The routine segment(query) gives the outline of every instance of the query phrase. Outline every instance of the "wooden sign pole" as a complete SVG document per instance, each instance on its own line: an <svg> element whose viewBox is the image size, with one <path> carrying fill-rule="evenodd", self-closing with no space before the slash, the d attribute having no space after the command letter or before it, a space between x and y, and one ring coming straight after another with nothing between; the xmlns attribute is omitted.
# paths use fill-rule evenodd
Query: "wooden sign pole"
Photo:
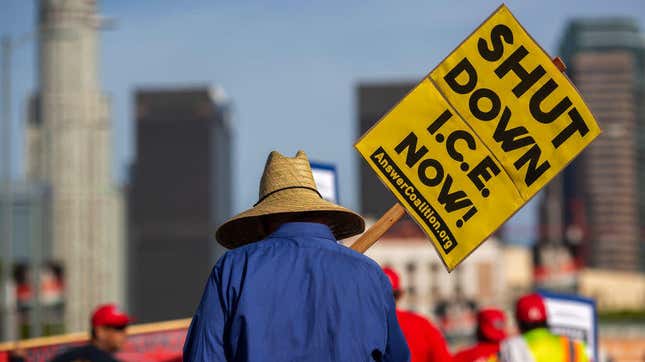
<svg viewBox="0 0 645 362"><path fill-rule="evenodd" d="M405 208L400 203L396 203L374 224L349 247L358 252L363 253L368 249L394 224L406 213Z"/></svg>
<svg viewBox="0 0 645 362"><path fill-rule="evenodd" d="M400 203L396 203L374 224L349 247L358 252L363 253L379 240L381 236L399 220L406 212L404 207ZM566 66L560 57L553 58L553 62L558 69L562 72L566 71Z"/></svg>

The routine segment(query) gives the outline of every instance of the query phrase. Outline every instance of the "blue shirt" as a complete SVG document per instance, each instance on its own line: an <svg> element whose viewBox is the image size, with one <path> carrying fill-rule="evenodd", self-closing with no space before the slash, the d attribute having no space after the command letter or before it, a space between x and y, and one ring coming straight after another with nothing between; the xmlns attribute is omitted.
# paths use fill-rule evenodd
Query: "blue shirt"
<svg viewBox="0 0 645 362"><path fill-rule="evenodd" d="M337 361L341 362L380 361L409 362L409 351L397 321L391 285L379 266L369 258L337 243L331 231L326 225L314 223L287 223L263 240L240 247L228 252L218 260L209 277L201 301L193 318L184 346L184 361Z"/></svg>

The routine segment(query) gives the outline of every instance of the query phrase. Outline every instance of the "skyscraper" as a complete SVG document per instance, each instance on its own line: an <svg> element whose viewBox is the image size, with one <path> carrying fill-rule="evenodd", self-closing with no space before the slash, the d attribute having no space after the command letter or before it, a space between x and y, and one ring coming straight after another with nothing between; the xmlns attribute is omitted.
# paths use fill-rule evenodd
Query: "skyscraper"
<svg viewBox="0 0 645 362"><path fill-rule="evenodd" d="M86 330L89 315L96 304L111 301L123 304L125 295L123 211L121 194L114 184L111 172L112 132L107 98L100 90L99 77L96 2L80 0L39 0L37 22L38 30L38 94L32 99L27 129L27 174L30 179L48 184L50 188L51 241L52 257L62 262L65 273L66 295L65 318L66 330Z"/></svg>
<svg viewBox="0 0 645 362"><path fill-rule="evenodd" d="M563 218L562 239L580 253L587 265L600 268L627 270L638 270L644 267L641 256L644 249L641 229L645 224L645 127L645 40L636 22L628 19L601 19L572 21L568 26L562 39L560 52L568 67L567 73L579 89L604 132L564 173L558 190L548 191L562 194L562 210ZM557 187L558 183L554 183L550 188Z"/></svg>
<svg viewBox="0 0 645 362"><path fill-rule="evenodd" d="M413 82L387 82L375 83L360 83L357 88L359 137L369 130L376 123L410 91L417 84ZM393 205L397 202L395 198L385 185L383 185L367 163L362 158L359 160L360 166L360 211L365 217L378 218Z"/></svg>
<svg viewBox="0 0 645 362"><path fill-rule="evenodd" d="M190 317L198 304L208 274L217 259L224 251L215 241L214 234L217 226L231 215L232 144L227 101L222 89L203 87L186 88L143 89L136 92L136 160L132 170L132 181L129 193L130 257L130 305L133 312L141 322Z"/></svg>

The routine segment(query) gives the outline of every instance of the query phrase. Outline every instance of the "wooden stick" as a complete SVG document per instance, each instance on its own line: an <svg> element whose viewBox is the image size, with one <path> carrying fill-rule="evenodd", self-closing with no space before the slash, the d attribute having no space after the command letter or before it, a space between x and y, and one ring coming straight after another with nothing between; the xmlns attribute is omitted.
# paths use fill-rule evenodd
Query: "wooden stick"
<svg viewBox="0 0 645 362"><path fill-rule="evenodd" d="M379 240L380 237L395 223L406 213L405 209L400 203L396 203L374 224L349 247L358 252L363 253Z"/></svg>
<svg viewBox="0 0 645 362"><path fill-rule="evenodd" d="M553 58L553 62L560 72L564 72L567 68L563 60L558 56L557 56Z"/></svg>

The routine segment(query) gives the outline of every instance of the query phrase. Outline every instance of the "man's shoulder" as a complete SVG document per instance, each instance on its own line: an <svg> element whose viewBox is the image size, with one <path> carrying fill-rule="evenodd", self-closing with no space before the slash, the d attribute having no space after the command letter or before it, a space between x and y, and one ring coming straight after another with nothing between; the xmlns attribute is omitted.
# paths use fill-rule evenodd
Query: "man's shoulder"
<svg viewBox="0 0 645 362"><path fill-rule="evenodd" d="M53 361L63 361L83 354L88 350L89 346L90 345L80 345L82 346L77 346L66 349L58 353L56 357Z"/></svg>
<svg viewBox="0 0 645 362"><path fill-rule="evenodd" d="M496 356L499 351L499 345L492 343L486 343L480 342L474 345L463 349L457 352L453 357L453 362L468 362L477 361L478 358L485 357Z"/></svg>
<svg viewBox="0 0 645 362"><path fill-rule="evenodd" d="M425 322L429 323L429 320L425 317L415 312L411 311L397 309L396 313L401 318L417 322Z"/></svg>
<svg viewBox="0 0 645 362"><path fill-rule="evenodd" d="M95 347L89 344L71 348L56 356L51 362L64 362L80 360L88 360L94 362L116 362L117 360L107 353L102 351Z"/></svg>
<svg viewBox="0 0 645 362"><path fill-rule="evenodd" d="M237 265L241 265L241 261L246 258L256 253L267 249L273 247L275 243L268 239L265 239L240 246L233 249L227 250L224 254L220 256L215 265L215 268L222 268L228 265L233 266Z"/></svg>
<svg viewBox="0 0 645 362"><path fill-rule="evenodd" d="M401 322L406 324L415 326L417 328L422 328L435 334L440 333L437 327L435 327L429 319L424 316L414 312L410 311L401 310L397 309L397 317Z"/></svg>
<svg viewBox="0 0 645 362"><path fill-rule="evenodd" d="M290 258L315 253L316 258L322 258L325 264L334 265L337 273L355 277L359 275L371 281L370 285L377 285L383 288L391 289L389 282L378 263L368 257L332 240L316 241L309 244L304 239L297 242L286 239L268 237L259 241L238 247L230 250L220 257L212 271L216 273L225 273L231 270L244 269L247 264L253 260L263 260L268 263L278 263L282 260L286 261Z"/></svg>
<svg viewBox="0 0 645 362"><path fill-rule="evenodd" d="M525 339L523 335L519 334L519 335L510 336L503 340L500 344L500 346L505 347L513 347L519 345L526 345L526 343Z"/></svg>
<svg viewBox="0 0 645 362"><path fill-rule="evenodd" d="M338 260L342 260L354 270L358 269L360 272L369 274L380 284L384 286L389 290L391 289L389 282L380 265L375 261L369 257L341 244L333 244L327 248L329 249L332 257Z"/></svg>
<svg viewBox="0 0 645 362"><path fill-rule="evenodd" d="M358 265L361 265L370 270L382 275L381 267L375 261L363 254L357 252L339 243L330 242L321 245L320 243L315 246L324 250L334 257L350 260ZM257 253L262 253L276 247L285 247L285 243L281 239L277 238L267 237L267 238L229 250L220 258L220 263L224 263L229 260L237 260L240 258L244 258ZM311 246L304 246L301 244L290 244L294 248L306 248Z"/></svg>
<svg viewBox="0 0 645 362"><path fill-rule="evenodd" d="M458 352L454 354L453 358L453 362L472 362L477 354L477 345L469 347L467 347L458 351Z"/></svg>
<svg viewBox="0 0 645 362"><path fill-rule="evenodd" d="M508 338L502 341L500 345L500 362L533 362L534 360L532 356L528 345L523 335L517 335Z"/></svg>
<svg viewBox="0 0 645 362"><path fill-rule="evenodd" d="M371 269L373 269L382 274L382 270L377 262L367 256L339 243L337 244L332 244L329 249L337 253L357 262L362 264Z"/></svg>

